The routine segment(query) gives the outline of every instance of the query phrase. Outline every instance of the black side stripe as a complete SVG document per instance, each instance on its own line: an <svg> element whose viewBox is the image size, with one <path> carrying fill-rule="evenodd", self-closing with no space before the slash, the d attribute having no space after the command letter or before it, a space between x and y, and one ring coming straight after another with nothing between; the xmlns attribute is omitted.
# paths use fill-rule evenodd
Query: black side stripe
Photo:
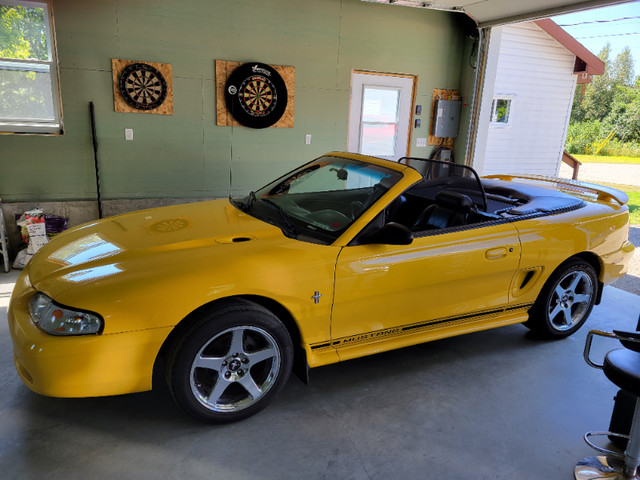
<svg viewBox="0 0 640 480"><path fill-rule="evenodd" d="M396 333L408 332L425 327L475 318L524 309L530 307L533 303L521 304L509 307L473 313L454 317L450 317L413 324L402 327L392 327L388 329L378 330L336 339L330 342L326 342L310 346L312 350L339 345L348 339L352 339L356 337L361 337L360 341L384 337L383 332ZM359 342L348 342L350 344Z"/></svg>

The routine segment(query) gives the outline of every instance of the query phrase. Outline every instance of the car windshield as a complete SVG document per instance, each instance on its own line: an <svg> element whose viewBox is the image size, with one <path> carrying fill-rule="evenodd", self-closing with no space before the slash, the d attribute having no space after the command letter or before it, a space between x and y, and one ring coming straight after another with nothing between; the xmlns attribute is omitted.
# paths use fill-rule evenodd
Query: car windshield
<svg viewBox="0 0 640 480"><path fill-rule="evenodd" d="M336 240L345 230L385 193L403 177L401 173L380 166L341 157L324 156L301 167L243 198L231 200L234 205L249 214L281 228L284 234L292 238L318 243L329 244Z"/></svg>

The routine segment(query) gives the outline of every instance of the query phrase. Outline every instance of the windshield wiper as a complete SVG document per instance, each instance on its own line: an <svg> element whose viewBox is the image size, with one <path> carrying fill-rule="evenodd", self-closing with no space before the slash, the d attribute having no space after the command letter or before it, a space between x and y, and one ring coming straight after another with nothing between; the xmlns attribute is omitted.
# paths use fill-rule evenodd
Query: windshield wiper
<svg viewBox="0 0 640 480"><path fill-rule="evenodd" d="M283 208L271 200L269 199L261 198L260 200L273 208L278 212L284 223L282 230L285 235L294 238L299 234L298 228L291 222L289 216ZM255 195L252 191L253 199L255 199Z"/></svg>

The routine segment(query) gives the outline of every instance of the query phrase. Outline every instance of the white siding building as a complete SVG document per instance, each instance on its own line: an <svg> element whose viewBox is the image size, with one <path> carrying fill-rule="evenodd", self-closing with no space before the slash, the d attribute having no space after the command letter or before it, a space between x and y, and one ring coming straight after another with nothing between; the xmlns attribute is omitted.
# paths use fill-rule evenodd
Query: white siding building
<svg viewBox="0 0 640 480"><path fill-rule="evenodd" d="M526 173L556 176L559 171L572 105L576 83L589 83L591 75L604 73L604 64L596 57L549 19L538 21L492 28L488 52L486 78L482 92L481 107L472 166L482 175L497 173Z"/></svg>

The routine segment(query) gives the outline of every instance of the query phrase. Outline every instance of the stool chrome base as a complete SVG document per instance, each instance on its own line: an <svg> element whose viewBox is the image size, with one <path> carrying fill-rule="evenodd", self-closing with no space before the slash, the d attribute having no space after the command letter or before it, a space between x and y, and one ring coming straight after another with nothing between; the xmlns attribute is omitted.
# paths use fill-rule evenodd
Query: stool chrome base
<svg viewBox="0 0 640 480"><path fill-rule="evenodd" d="M629 477L624 475L624 461L617 458L602 456L593 456L582 459L574 468L574 475L576 480L640 480L640 477L636 476Z"/></svg>

